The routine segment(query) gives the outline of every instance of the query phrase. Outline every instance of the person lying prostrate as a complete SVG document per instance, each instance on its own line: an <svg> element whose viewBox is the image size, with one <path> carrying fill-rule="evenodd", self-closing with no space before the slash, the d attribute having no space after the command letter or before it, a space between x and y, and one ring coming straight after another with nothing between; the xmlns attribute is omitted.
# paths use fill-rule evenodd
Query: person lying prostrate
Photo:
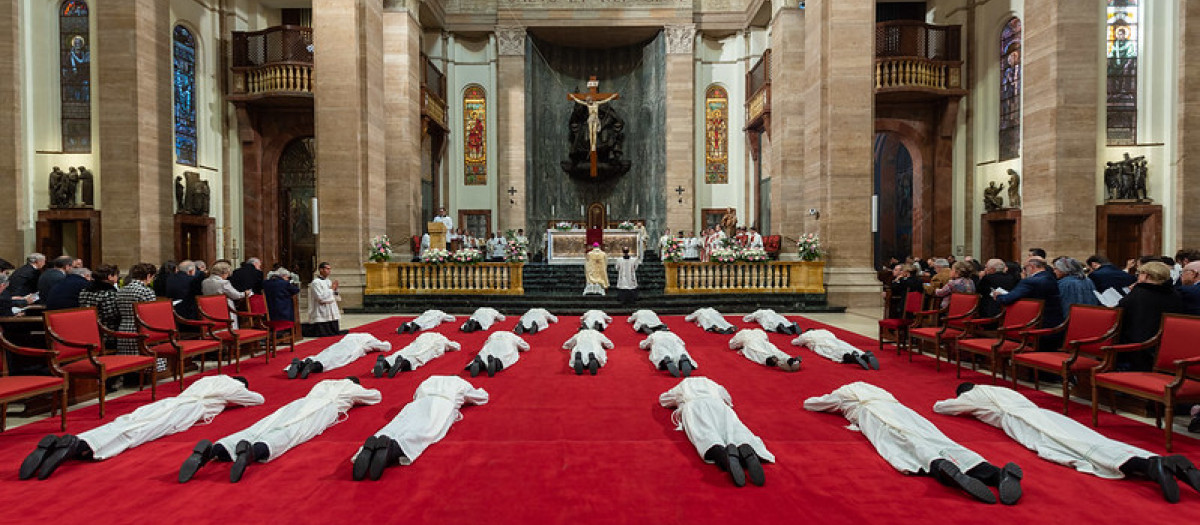
<svg viewBox="0 0 1200 525"><path fill-rule="evenodd" d="M800 369L801 360L800 356L790 356L771 343L766 333L760 329L742 329L729 342L730 350L738 350L741 355L754 362L770 367L777 367L785 371L794 372Z"/></svg>
<svg viewBox="0 0 1200 525"><path fill-rule="evenodd" d="M652 332L648 337L639 343L639 348L649 351L649 360L660 370L664 370L676 377L689 377L692 371L698 367L687 352L685 344L681 338L673 333L665 331Z"/></svg>
<svg viewBox="0 0 1200 525"><path fill-rule="evenodd" d="M481 307L476 309L469 319L460 327L460 331L468 333L481 330L485 331L490 329L493 324L498 321L504 321L506 317L493 308L487 307Z"/></svg>
<svg viewBox="0 0 1200 525"><path fill-rule="evenodd" d="M404 323L398 328L397 333L401 334L416 333L420 331L433 329L443 322L451 322L455 321L455 317L438 310L427 310L412 321Z"/></svg>
<svg viewBox="0 0 1200 525"><path fill-rule="evenodd" d="M746 427L733 410L731 397L725 388L710 379L702 377L685 378L676 386L659 396L660 406L676 409L670 418L678 430L683 430L692 444L706 463L714 463L724 471L728 472L734 485L741 487L745 485L748 475L750 482L760 487L765 484L765 474L761 462L775 462L775 457L766 448L762 440Z"/></svg>
<svg viewBox="0 0 1200 525"><path fill-rule="evenodd" d="M477 376L482 372L486 370L488 377L494 377L495 373L510 367L518 361L519 353L530 350L530 345L519 336L510 332L499 331L490 335L477 355L466 367L472 378Z"/></svg>

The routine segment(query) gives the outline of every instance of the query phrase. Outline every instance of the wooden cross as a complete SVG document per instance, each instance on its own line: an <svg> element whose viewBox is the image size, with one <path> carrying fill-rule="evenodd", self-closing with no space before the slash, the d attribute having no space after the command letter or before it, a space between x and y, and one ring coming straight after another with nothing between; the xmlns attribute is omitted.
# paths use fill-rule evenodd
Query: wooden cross
<svg viewBox="0 0 1200 525"><path fill-rule="evenodd" d="M590 149L589 155L590 161L590 176L594 178L597 174L597 147L596 143L601 125L598 113L600 104L619 98L619 93L604 93L598 92L598 79L594 76L590 76L587 83L588 91L583 93L568 93L568 100L585 106L589 110L587 125Z"/></svg>

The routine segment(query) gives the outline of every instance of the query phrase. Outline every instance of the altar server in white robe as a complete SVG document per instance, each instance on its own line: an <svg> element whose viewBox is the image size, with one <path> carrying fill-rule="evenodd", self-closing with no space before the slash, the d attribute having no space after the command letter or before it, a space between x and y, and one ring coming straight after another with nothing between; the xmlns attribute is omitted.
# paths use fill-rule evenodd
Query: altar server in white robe
<svg viewBox="0 0 1200 525"><path fill-rule="evenodd" d="M362 387L354 376L343 379L324 380L315 384L306 396L289 403L245 429L220 439L214 444L207 440L200 441L180 468L179 483L188 482L201 467L213 459L233 462L230 474L230 482L239 482L250 463L272 461L291 449L321 434L326 429L343 420L350 409L357 404L375 405L382 400L380 391Z"/></svg>
<svg viewBox="0 0 1200 525"><path fill-rule="evenodd" d="M602 332L611 324L612 318L603 311L593 309L585 312L581 317L581 329L591 329Z"/></svg>
<svg viewBox="0 0 1200 525"><path fill-rule="evenodd" d="M633 325L633 329L637 332L648 334L658 331L670 329L660 319L654 311L646 309L639 309L634 312L628 317L627 322Z"/></svg>
<svg viewBox="0 0 1200 525"><path fill-rule="evenodd" d="M416 333L420 331L433 329L443 322L451 322L455 321L455 317L438 310L427 310L412 321L404 323L398 328L397 333L401 334L412 333Z"/></svg>
<svg viewBox="0 0 1200 525"><path fill-rule="evenodd" d="M841 412L851 424L850 429L860 431L883 458L897 470L906 474L929 474L944 485L962 490L982 502L995 504L996 496L989 487L998 487L1000 502L1009 505L1015 504L1021 497L1020 481L1024 473L1015 463L1008 463L1002 469L991 464L978 454L951 440L929 421L909 408L899 403L889 392L868 383L855 382L843 386L824 396L810 398L804 401L804 408L811 411Z"/></svg>
<svg viewBox="0 0 1200 525"><path fill-rule="evenodd" d="M498 331L490 335L479 352L466 368L474 378L483 371L487 372L488 377L494 377L495 373L511 366L519 360L519 353L530 350L530 345L519 336L510 332Z"/></svg>
<svg viewBox="0 0 1200 525"><path fill-rule="evenodd" d="M741 355L754 362L771 367L777 367L785 371L794 372L800 369L801 360L800 356L790 356L771 343L766 333L760 329L742 329L729 342L730 350L738 350Z"/></svg>
<svg viewBox="0 0 1200 525"><path fill-rule="evenodd" d="M563 349L571 350L568 363L574 370L577 375L582 375L585 366L591 375L596 375L599 368L605 366L607 362L607 354L606 350L614 347L613 343L603 333L590 329L586 329L576 333L563 345Z"/></svg>
<svg viewBox="0 0 1200 525"><path fill-rule="evenodd" d="M935 403L934 412L948 415L971 415L988 424L1003 429L1007 435L1047 460L1107 479L1119 479L1132 475L1148 478L1159 485L1166 500L1172 503L1179 502L1179 488L1175 478L1183 481L1194 489L1200 490L1200 471L1186 458L1180 455L1158 456L1146 450L1104 437L1093 429L1055 411L1040 408L1019 393L1009 388L963 383L957 388L957 397Z"/></svg>
<svg viewBox="0 0 1200 525"><path fill-rule="evenodd" d="M431 445L438 442L445 437L453 424L462 419L461 408L464 404L483 405L489 401L488 393L482 389L475 388L468 382L456 376L430 376L418 386L412 402L408 403L393 419L373 436L369 437L351 459L353 463L353 480L360 481L369 476L371 480L378 480L387 467L397 465L411 465Z"/></svg>
<svg viewBox="0 0 1200 525"><path fill-rule="evenodd" d="M728 471L735 486L744 486L748 475L751 482L760 487L766 482L761 462L775 462L775 457L766 448L762 440L746 427L733 410L731 397L724 387L706 377L684 378L678 385L660 395L659 401L661 406L676 409L670 418L678 430L683 430L705 462L717 464L723 471Z"/></svg>
<svg viewBox="0 0 1200 525"><path fill-rule="evenodd" d="M696 310L685 317L685 322L695 322L706 331L715 333L730 334L734 333L737 329L732 324L727 321L721 313L712 308L705 307Z"/></svg>
<svg viewBox="0 0 1200 525"><path fill-rule="evenodd" d="M674 333L667 331L652 332L648 337L639 343L639 347L644 350L649 350L649 360L660 370L665 370L675 377L689 377L692 371L698 367L687 352L684 341Z"/></svg>
<svg viewBox="0 0 1200 525"><path fill-rule="evenodd" d="M876 356L871 351L864 351L836 337L832 332L822 329L808 329L791 341L792 345L806 347L818 354L832 361L844 364L857 364L866 370L879 370L880 365Z"/></svg>
<svg viewBox="0 0 1200 525"><path fill-rule="evenodd" d="M481 307L476 309L469 319L460 327L460 331L467 333L478 331L487 331L498 321L502 321L507 320L505 316L495 309L490 307Z"/></svg>
<svg viewBox="0 0 1200 525"><path fill-rule="evenodd" d="M372 370L373 377L380 378L386 373L389 378L393 377L399 372L405 372L414 370L450 351L456 351L461 349L460 343L450 340L442 334L433 332L429 332L421 334L409 344L400 350L389 355L381 355L377 357L376 363Z"/></svg>
<svg viewBox="0 0 1200 525"><path fill-rule="evenodd" d="M557 323L558 318L546 310L541 308L534 308L527 311L520 319L513 331L518 334L526 333L535 334L549 327L549 323Z"/></svg>
<svg viewBox="0 0 1200 525"><path fill-rule="evenodd" d="M757 322L765 331L786 334L797 335L801 332L798 324L789 320L771 309L760 309L743 317L743 322Z"/></svg>
<svg viewBox="0 0 1200 525"><path fill-rule="evenodd" d="M163 399L140 407L130 413L118 417L111 422L77 435L65 434L61 436L47 435L38 443L37 447L24 461L19 470L19 479L29 479L36 471L40 479L47 479L64 460L80 459L105 460L116 456L127 450L162 437L184 431L199 423L208 424L230 404L245 406L261 405L264 401L263 395L249 390L246 378L217 375L198 379L177 396Z"/></svg>
<svg viewBox="0 0 1200 525"><path fill-rule="evenodd" d="M289 379L307 379L310 374L333 370L344 366L361 358L370 352L383 352L392 350L392 343L382 341L369 334L361 333L352 333L344 336L337 342L315 355L305 359L293 358L292 362L284 369Z"/></svg>

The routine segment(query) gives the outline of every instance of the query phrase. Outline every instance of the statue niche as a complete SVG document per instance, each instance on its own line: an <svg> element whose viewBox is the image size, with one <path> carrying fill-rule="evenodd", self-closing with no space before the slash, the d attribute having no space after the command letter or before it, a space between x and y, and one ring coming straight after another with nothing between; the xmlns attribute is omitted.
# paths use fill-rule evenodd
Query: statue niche
<svg viewBox="0 0 1200 525"><path fill-rule="evenodd" d="M1131 158L1128 153L1124 153L1124 159L1116 162L1107 162L1104 174L1104 178L1106 189L1106 201L1134 201L1138 202L1149 201L1147 189L1147 163L1144 156L1140 156Z"/></svg>
<svg viewBox="0 0 1200 525"><path fill-rule="evenodd" d="M623 159L624 128L625 122L609 104L598 104L599 129L596 134L596 179L609 179L618 177L628 172L631 166L631 161ZM582 104L576 104L569 120L569 160L560 162L562 168L569 176L586 179L591 178L591 136L589 130L589 107Z"/></svg>
<svg viewBox="0 0 1200 525"><path fill-rule="evenodd" d="M200 174L196 172L185 172L182 177L177 176L175 180L175 194L177 209L177 213L190 215L207 216L210 210L210 190L208 182L200 179Z"/></svg>

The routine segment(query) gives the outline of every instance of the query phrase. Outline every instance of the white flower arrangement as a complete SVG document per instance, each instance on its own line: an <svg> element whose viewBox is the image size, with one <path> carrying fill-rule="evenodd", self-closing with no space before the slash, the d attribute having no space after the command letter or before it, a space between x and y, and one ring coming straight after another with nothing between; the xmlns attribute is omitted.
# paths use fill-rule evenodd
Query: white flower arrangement
<svg viewBox="0 0 1200 525"><path fill-rule="evenodd" d="M482 261L484 255L478 249L470 248L463 248L451 254L450 259L453 263L464 264L470 264Z"/></svg>
<svg viewBox="0 0 1200 525"><path fill-rule="evenodd" d="M819 234L808 233L801 236L797 243L798 255L804 261L815 261L823 255Z"/></svg>
<svg viewBox="0 0 1200 525"><path fill-rule="evenodd" d="M393 251L391 246L389 237L386 235L379 235L371 238L369 242L370 249L368 259L372 262L387 262L393 255Z"/></svg>
<svg viewBox="0 0 1200 525"><path fill-rule="evenodd" d="M739 258L738 251L730 248L719 248L713 250L710 255L710 260L716 262L724 264L730 264L736 262Z"/></svg>
<svg viewBox="0 0 1200 525"><path fill-rule="evenodd" d="M575 229L575 224L567 222L559 222L555 224L555 229L562 231L567 231Z"/></svg>
<svg viewBox="0 0 1200 525"><path fill-rule="evenodd" d="M524 263L528 261L528 241L518 240L511 229L506 234L507 242L505 254L505 261L511 263Z"/></svg>
<svg viewBox="0 0 1200 525"><path fill-rule="evenodd" d="M630 231L635 229L636 225L628 221L622 221L618 226L618 228L623 230Z"/></svg>
<svg viewBox="0 0 1200 525"><path fill-rule="evenodd" d="M430 248L425 251L420 257L421 262L429 264L444 264L449 260L450 254L446 249Z"/></svg>
<svg viewBox="0 0 1200 525"><path fill-rule="evenodd" d="M662 259L668 262L681 262L683 259L683 255L684 249L681 241L675 238L671 238L666 243L663 250Z"/></svg>
<svg viewBox="0 0 1200 525"><path fill-rule="evenodd" d="M740 259L746 262L757 263L766 262L768 259L767 253L761 249L745 249L740 254Z"/></svg>

